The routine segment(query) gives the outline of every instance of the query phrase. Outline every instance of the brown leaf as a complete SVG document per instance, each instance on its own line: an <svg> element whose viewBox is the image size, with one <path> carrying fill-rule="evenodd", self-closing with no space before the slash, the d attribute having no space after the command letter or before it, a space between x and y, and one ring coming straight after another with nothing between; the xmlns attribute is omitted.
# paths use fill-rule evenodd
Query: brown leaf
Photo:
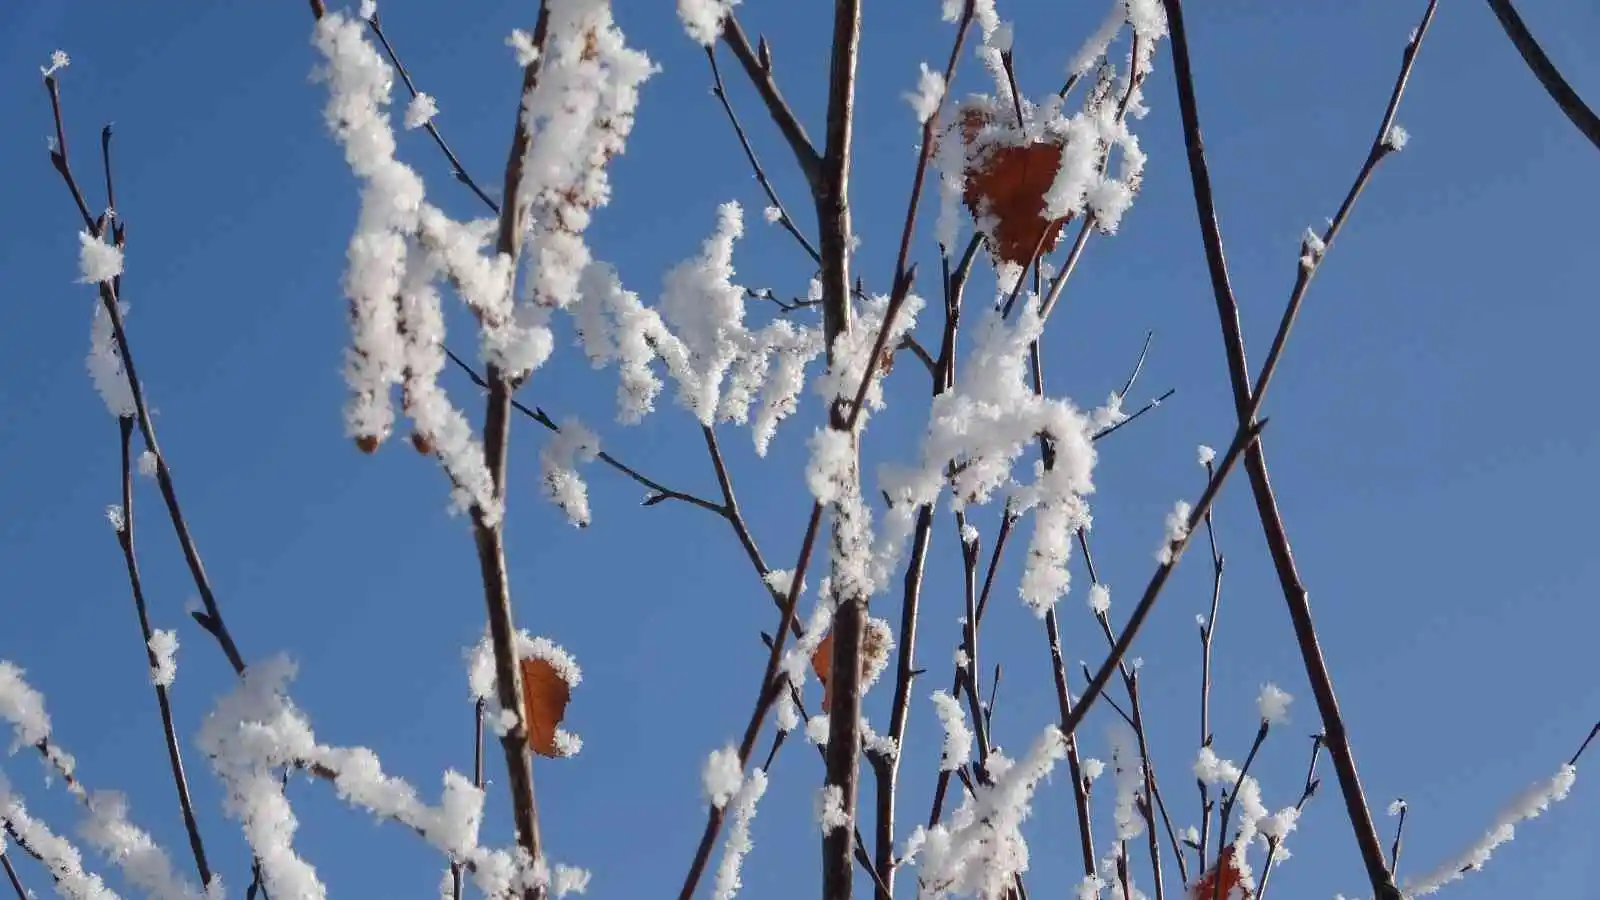
<svg viewBox="0 0 1600 900"><path fill-rule="evenodd" d="M1191 900L1211 900L1215 897L1231 900L1233 891L1237 888L1239 896L1243 900L1252 900L1254 893L1241 884L1239 872L1234 863L1234 846L1229 844L1222 849L1219 858L1219 866L1215 866L1204 874L1191 888L1190 896ZM1221 884L1218 886L1219 869L1221 873Z"/></svg>
<svg viewBox="0 0 1600 900"><path fill-rule="evenodd" d="M520 660L523 688L523 715L530 750L546 758L557 758L564 755L556 743L556 734L570 699L571 688L549 661L541 658L528 657Z"/></svg>
<svg viewBox="0 0 1600 900"><path fill-rule="evenodd" d="M988 214L996 219L989 244L990 252L997 260L1023 265L1032 261L1036 250L1047 250L1054 245L1065 222L1046 218L1044 196L1053 182L1062 160L1064 141L1041 141L1022 146L996 145L983 150L967 168L964 200L975 221ZM961 114L960 129L963 141L970 146L991 120L990 113L980 108L968 108Z"/></svg>
<svg viewBox="0 0 1600 900"><path fill-rule="evenodd" d="M886 661L889 647L892 642L892 634L887 624L880 620L868 619L864 626L862 640L862 691L867 687L865 680L867 673L881 670ZM814 671L824 688L822 712L827 712L831 707L831 663L833 634L831 628L819 644L811 659Z"/></svg>

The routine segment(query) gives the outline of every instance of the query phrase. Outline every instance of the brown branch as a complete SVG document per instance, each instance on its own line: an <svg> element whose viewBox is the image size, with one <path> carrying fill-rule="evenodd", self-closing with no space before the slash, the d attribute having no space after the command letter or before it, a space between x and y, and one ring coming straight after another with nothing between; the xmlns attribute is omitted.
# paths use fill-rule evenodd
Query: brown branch
<svg viewBox="0 0 1600 900"><path fill-rule="evenodd" d="M1591 143L1600 149L1600 117L1586 105L1544 52L1518 14L1510 0L1488 0L1488 4L1525 63L1551 98L1568 118Z"/></svg>
<svg viewBox="0 0 1600 900"><path fill-rule="evenodd" d="M824 331L830 366L834 364L836 339L851 330L850 269L851 212L849 194L857 66L861 29L861 0L835 0L827 111L826 144L819 179L813 190L820 231ZM843 577L844 538L841 523L846 513L842 504L835 503L832 558L835 589L848 592L839 596L832 629L829 729L825 784L840 791L846 826L825 831L822 842L822 900L851 900L851 838L857 818L862 697L862 650L868 598L849 586ZM830 408L830 429L849 434L853 453L858 449L854 410L848 418L836 397ZM865 389L893 322L893 299L873 353L867 357ZM852 476L854 493L860 498L859 470Z"/></svg>
<svg viewBox="0 0 1600 900"><path fill-rule="evenodd" d="M1383 850L1364 795L1328 669L1321 652L1306 590L1301 582L1267 471L1264 449L1258 442L1247 454L1246 464L1260 519L1267 539L1322 721L1348 814L1377 900L1400 900L1400 893L1388 871ZM1205 159L1181 0L1163 0L1171 31L1171 44L1190 173L1210 277L1222 328L1230 378L1241 427L1252 421L1265 396L1251 390L1236 299L1230 284L1210 178ZM1410 44L1384 121L1390 122L1436 3L1432 0ZM1269 385L1273 366L1264 366L1258 384ZM1293 316L1286 312L1279 338L1285 338ZM1377 140L1386 141L1389 133L1384 129Z"/></svg>
<svg viewBox="0 0 1600 900"><path fill-rule="evenodd" d="M726 507L695 495L673 489L644 475L606 451L601 451L596 455L599 461L651 491L642 505L653 506L669 500L685 502L723 517L728 515ZM553 432L559 433L562 429L548 414L538 407L531 407L511 397L510 402L511 408ZM472 367L451 350L444 348L448 358L479 387L488 390L489 382Z"/></svg>
<svg viewBox="0 0 1600 900"><path fill-rule="evenodd" d="M822 161L804 128L778 88L773 72L770 51L764 39L761 39L759 56L752 49L736 17L730 11L724 18L721 39L734 54L764 102L771 117L784 137L814 195L818 193L822 180Z"/></svg>
<svg viewBox="0 0 1600 900"><path fill-rule="evenodd" d="M1240 768L1232 790L1228 792L1220 813L1219 838L1217 861L1214 870L1220 873L1224 864L1222 859L1228 842L1228 828L1239 791L1270 730L1269 721L1263 718L1244 762ZM1224 879L1220 875L1213 882L1213 900L1224 900L1221 891Z"/></svg>
<svg viewBox="0 0 1600 900"><path fill-rule="evenodd" d="M471 512L495 664L497 698L502 709L521 709L522 682L501 519L490 520L480 506ZM536 866L542 853L526 722L519 721L499 739L508 769L508 784L518 844ZM522 98L537 87L540 65L537 59L524 68L514 128L505 171L502 207L497 237L497 251L514 261L520 256L524 213L516 201L524 173L523 162L531 136L521 111ZM485 463L491 477L496 501L505 501L512 386L508 377L491 364L484 373L488 386L483 436ZM549 27L549 10L542 0L532 43L543 51ZM524 895L531 900L540 900L546 892L540 887L532 887Z"/></svg>
<svg viewBox="0 0 1600 900"><path fill-rule="evenodd" d="M706 47L706 53L713 78L713 94L720 102L759 184L767 196L771 206L779 211L779 224L792 235L814 262L820 265L821 257L818 251L800 230L776 192L752 146L727 94L716 57L715 44Z"/></svg>
<svg viewBox="0 0 1600 900"><path fill-rule="evenodd" d="M451 164L453 176L472 191L485 205L498 214L501 209L474 180L444 139L436 124L431 119L422 126ZM411 96L415 98L419 93L408 70L398 56L382 28L379 15L375 13L366 23L377 38Z"/></svg>
<svg viewBox="0 0 1600 900"><path fill-rule="evenodd" d="M1061 729L1064 735L1072 734L1114 674L1143 626L1205 513L1210 509L1232 469L1249 447L1257 442L1268 421L1263 419L1239 430L1218 468L1216 474L1189 513L1182 536L1166 543L1165 561L1159 565L1124 627L1124 631L1088 684Z"/></svg>
<svg viewBox="0 0 1600 900"><path fill-rule="evenodd" d="M10 859L9 855L5 853L4 849L0 847L0 865L4 870L11 885L16 893L18 900L30 900L31 894L25 889L15 868Z"/></svg>
<svg viewBox="0 0 1600 900"><path fill-rule="evenodd" d="M1323 734L1312 735L1313 749L1301 796L1295 805L1297 814L1303 811L1306 804L1315 794L1321 782L1316 776L1316 769L1324 743ZM1264 900L1270 883L1270 878L1277 860L1277 848L1283 839L1279 836L1270 837L1266 861L1255 900ZM1205 857L1202 852L1202 866Z"/></svg>
<svg viewBox="0 0 1600 900"><path fill-rule="evenodd" d="M794 624L799 595L821 525L823 506L818 503L813 503L799 555L784 602L775 639L771 643L756 702L738 749L741 768L747 765L766 716L787 682L786 678L779 679L778 672L787 636ZM691 900L706 866L724 817L723 809L712 806L708 812L707 822L679 895L679 900Z"/></svg>
<svg viewBox="0 0 1600 900"><path fill-rule="evenodd" d="M1567 765L1575 767L1587 749L1597 736L1600 736L1600 722L1597 722L1575 753L1568 760Z"/></svg>
<svg viewBox="0 0 1600 900"><path fill-rule="evenodd" d="M123 555L149 669L153 673L157 665L157 657L150 645L153 634L134 546L133 467L131 444L134 423L130 416L121 416L118 420L120 436L121 476L121 527L117 529L117 539ZM179 740L174 723L168 686L155 682L153 686L157 702L172 775L177 792L181 812L202 889L208 888L212 881L212 874L197 821L185 772Z"/></svg>
<svg viewBox="0 0 1600 900"><path fill-rule="evenodd" d="M156 459L156 476L161 493L204 610L191 615L217 641L235 672L242 675L245 668L243 657L226 626L179 501L169 465L159 446L121 314L120 277L113 281L99 283L97 287L103 308L109 317L115 342L127 379L138 425L146 448ZM52 74L44 79L50 99L57 132L57 145L50 153L52 162L71 193L87 230L98 239L103 234L107 222L90 217L84 196L73 174L68 156L58 82ZM109 141L109 132L104 132L102 140Z"/></svg>

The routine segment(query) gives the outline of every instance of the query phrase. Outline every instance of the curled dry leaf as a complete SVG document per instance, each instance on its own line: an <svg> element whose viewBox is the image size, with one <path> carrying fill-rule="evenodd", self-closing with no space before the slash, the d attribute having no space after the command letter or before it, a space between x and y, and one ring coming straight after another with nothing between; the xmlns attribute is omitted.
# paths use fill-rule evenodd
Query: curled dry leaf
<svg viewBox="0 0 1600 900"><path fill-rule="evenodd" d="M1240 874L1234 863L1234 846L1230 844L1224 846L1219 856L1218 864L1206 872L1191 888L1189 896L1191 900L1211 900L1218 897L1228 900L1253 900L1254 892L1241 883Z"/></svg>
<svg viewBox="0 0 1600 900"><path fill-rule="evenodd" d="M974 152L972 147L986 127L993 123L993 114L983 108L970 106L963 110L960 120L961 139L968 146L964 200L976 223L992 216L992 227L987 230L990 252L996 260L1025 266L1033 260L1036 251L1052 248L1066 221L1045 218L1045 194L1051 186L1062 161L1064 143L1060 138L1021 145L1007 144L1002 141L989 143Z"/></svg>
<svg viewBox="0 0 1600 900"><path fill-rule="evenodd" d="M523 686L523 713L530 751L548 758L557 758L565 755L559 748L556 736L571 695L571 688L548 660L535 657L524 657L520 662Z"/></svg>
<svg viewBox="0 0 1600 900"><path fill-rule="evenodd" d="M888 623L880 619L868 619L863 630L862 663L862 691L866 690L886 666L893 639ZM824 688L823 711L831 709L831 671L833 634L831 628L820 642L811 659L813 669Z"/></svg>

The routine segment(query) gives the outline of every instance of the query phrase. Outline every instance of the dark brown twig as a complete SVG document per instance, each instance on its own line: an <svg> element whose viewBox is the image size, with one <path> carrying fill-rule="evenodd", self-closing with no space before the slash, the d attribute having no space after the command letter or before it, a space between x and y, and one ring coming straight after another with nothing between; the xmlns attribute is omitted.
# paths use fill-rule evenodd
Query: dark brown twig
<svg viewBox="0 0 1600 900"><path fill-rule="evenodd" d="M0 865L4 870L11 885L16 893L18 900L30 900L31 894L25 889L15 868L11 861L10 857L4 850L0 848Z"/></svg>
<svg viewBox="0 0 1600 900"><path fill-rule="evenodd" d="M756 702L738 749L738 756L742 767L747 765L766 716L787 683L787 679L777 677L788 633L794 625L798 599L821 525L823 509L821 504L813 503L798 559L785 597L775 638L771 643ZM707 822L679 895L679 900L691 900L704 871L724 817L723 809L711 807L708 812Z"/></svg>
<svg viewBox="0 0 1600 900"><path fill-rule="evenodd" d="M822 160L802 125L777 86L773 71L770 50L765 40L761 40L759 56L751 47L735 15L730 12L725 16L721 36L722 40L734 54L761 97L771 117L784 137L814 195L819 192L822 181Z"/></svg>
<svg viewBox="0 0 1600 900"><path fill-rule="evenodd" d="M713 78L713 94L719 101L730 123L759 184L773 207L779 211L779 224L790 233L814 262L820 265L822 257L808 238L800 230L776 192L752 146L727 94L713 44L706 47L706 53Z"/></svg>
<svg viewBox="0 0 1600 900"><path fill-rule="evenodd" d="M192 614L195 621L216 640L235 672L242 675L245 669L243 657L225 623L179 501L169 465L159 446L121 314L119 278L111 282L101 282L97 286L102 306L111 321L114 340L128 383L138 425L146 448L155 458L157 482L184 556L204 609ZM56 147L50 153L52 164L61 176L73 197L87 230L98 239L104 232L105 222L90 215L87 204L72 171L66 143L58 82L52 74L44 79L50 99L57 135ZM103 140L109 140L109 132L103 132Z"/></svg>
<svg viewBox="0 0 1600 900"><path fill-rule="evenodd" d="M1600 117L1586 105L1544 52L1524 23L1510 0L1488 0L1488 4L1525 63L1551 98L1568 118L1591 143L1600 149Z"/></svg>
<svg viewBox="0 0 1600 900"><path fill-rule="evenodd" d="M1312 735L1313 746L1311 757L1301 795L1294 807L1297 815L1303 812L1305 806L1318 789L1320 782L1316 775L1316 769L1325 740L1321 734ZM1270 883L1270 877L1278 860L1277 849L1282 840L1281 836L1275 835L1269 838L1267 855L1255 900L1264 900ZM1202 866L1204 857L1202 853Z"/></svg>
<svg viewBox="0 0 1600 900"><path fill-rule="evenodd" d="M1213 871L1221 873L1224 863L1223 857L1229 844L1228 834L1231 817L1241 787L1270 730L1270 723L1263 718L1243 764L1240 768L1232 789L1227 794L1221 809L1218 837L1218 850L1217 859ZM1219 876L1213 882L1213 900L1224 900L1221 891L1224 879Z"/></svg>
<svg viewBox="0 0 1600 900"><path fill-rule="evenodd" d="M123 416L118 419L120 438L121 474L121 521L116 535L123 555L149 669L153 673L157 665L157 657L151 645L153 635L134 546L133 467L131 440L134 424L131 417ZM185 772L179 740L174 723L168 686L156 681L153 686L158 705L167 752L181 812L202 889L211 884L212 874L195 814Z"/></svg>
<svg viewBox="0 0 1600 900"><path fill-rule="evenodd" d="M1259 443L1251 448L1245 460L1258 512L1276 568L1318 709L1349 817L1377 900L1400 900L1400 893L1387 871L1386 860L1360 782L1329 673L1319 645L1306 591L1300 580L1286 532L1273 495L1263 449ZM1240 326L1238 304L1230 284L1208 168L1205 159L1181 0L1163 0L1171 32L1171 45L1191 179L1212 286L1223 334L1230 378L1241 426L1249 423L1264 398L1252 392ZM1421 26L1410 43L1398 82L1402 89L1436 2L1429 3ZM1264 367L1259 383L1268 385L1272 368ZM1380 132L1379 141L1388 140L1388 131ZM1389 105L1397 106L1399 89ZM1386 112L1386 121L1392 121L1392 112Z"/></svg>
<svg viewBox="0 0 1600 900"><path fill-rule="evenodd" d="M436 124L430 119L423 126L452 166L452 175L475 194L485 205L498 214L500 210L498 205L474 180L444 139ZM384 49L386 54L412 97L416 98L420 94L408 70L397 55L381 25L379 16L375 14L366 23Z"/></svg>

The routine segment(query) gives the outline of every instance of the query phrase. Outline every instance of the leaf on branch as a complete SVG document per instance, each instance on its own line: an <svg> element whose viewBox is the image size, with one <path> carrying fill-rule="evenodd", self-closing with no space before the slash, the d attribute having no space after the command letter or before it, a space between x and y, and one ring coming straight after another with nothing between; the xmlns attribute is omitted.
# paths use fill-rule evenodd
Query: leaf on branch
<svg viewBox="0 0 1600 900"><path fill-rule="evenodd" d="M887 664L893 641L892 632L887 622L880 619L868 619L862 635L862 675L860 682L862 693L875 682ZM824 688L823 712L831 708L831 673L833 632L831 628L819 643L811 659L813 669Z"/></svg>
<svg viewBox="0 0 1600 900"><path fill-rule="evenodd" d="M1240 900L1253 900L1254 892L1241 883L1239 870L1234 863L1234 845L1228 844L1220 851L1218 864L1206 872L1199 881L1195 883L1190 892L1190 900L1210 900L1214 897L1233 898ZM1219 870L1221 882L1218 886Z"/></svg>
<svg viewBox="0 0 1600 900"><path fill-rule="evenodd" d="M562 721L571 696L571 687L549 660L535 657L526 657L520 660L523 685L523 713L530 751L548 758L559 758L565 756L557 739L558 728Z"/></svg>
<svg viewBox="0 0 1600 900"><path fill-rule="evenodd" d="M981 107L966 107L960 119L961 139L968 146L964 200L976 224L988 235L990 251L996 260L1026 266L1033 258L1036 248L1052 248L1066 220L1053 221L1045 217L1045 196L1060 169L1065 143L1061 139L1037 141L1025 145L991 144L974 153L972 146L987 126L993 124L993 114ZM992 228L983 228L984 219L993 217Z"/></svg>

